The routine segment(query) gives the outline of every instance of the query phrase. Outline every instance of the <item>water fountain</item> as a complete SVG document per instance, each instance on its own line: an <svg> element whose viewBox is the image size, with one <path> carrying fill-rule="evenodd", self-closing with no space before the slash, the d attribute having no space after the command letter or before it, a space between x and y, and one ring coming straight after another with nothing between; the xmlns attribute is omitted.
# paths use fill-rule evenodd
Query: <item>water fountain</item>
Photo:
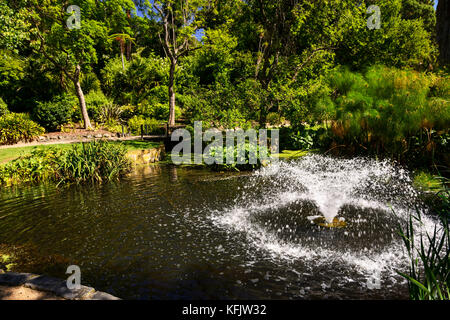
<svg viewBox="0 0 450 320"><path fill-rule="evenodd" d="M216 226L245 234L255 248L260 248L277 259L299 259L332 268L337 265L342 265L359 270L369 279L374 273L384 273L384 278L396 276L395 270L405 265L406 259L398 232L398 224L404 224L420 203L417 192L412 186L408 171L387 161L377 161L363 158L339 159L315 155L311 155L298 160L278 162L255 173L242 195L230 208L215 211L211 216ZM424 230L432 230L434 223L429 217L425 217L425 224L416 228Z"/></svg>

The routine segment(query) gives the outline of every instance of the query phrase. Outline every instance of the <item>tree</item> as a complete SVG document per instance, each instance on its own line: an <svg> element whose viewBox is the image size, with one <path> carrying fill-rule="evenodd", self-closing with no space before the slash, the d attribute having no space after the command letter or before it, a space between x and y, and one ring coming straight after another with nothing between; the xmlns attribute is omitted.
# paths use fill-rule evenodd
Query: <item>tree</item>
<svg viewBox="0 0 450 320"><path fill-rule="evenodd" d="M176 104L175 95L175 72L180 58L195 48L197 41L195 37L196 32L201 26L202 20L200 11L205 9L208 5L207 1L201 0L166 0L162 1L154 1L152 7L151 14L157 16L160 21L162 27L162 31L160 36L160 40L164 48L165 53L170 62L169 81L168 87L169 105L169 117L168 124L173 127L175 124L175 108Z"/></svg>
<svg viewBox="0 0 450 320"><path fill-rule="evenodd" d="M43 6L39 0L22 0L15 9L18 13L26 14L26 21L30 26L30 46L37 58L43 61L51 63L55 68L61 71L63 75L73 83L74 89L79 102L82 118L86 129L92 128L88 114L84 94L80 82L82 71L90 71L93 64L97 62L96 45L100 42L107 42L109 27L108 19L102 19L106 13L118 15L125 15L124 10L134 8L133 2L126 0L113 0L114 3L93 1L73 1L72 4L80 7L80 17L75 18L81 18L80 24L71 29L66 26L67 19L75 19L74 15L66 12L67 8L65 2L58 0L48 0Z"/></svg>
<svg viewBox="0 0 450 320"><path fill-rule="evenodd" d="M425 21L431 20L420 16L420 10L404 8L406 2L412 3L418 1L392 0L367 0L365 5L355 8L353 27L348 31L337 52L337 62L344 65L348 65L357 70L363 69L370 65L379 64L398 67L413 67L417 69L426 69L434 60L435 49L433 45L433 35L425 29L432 27L432 23L427 25ZM368 29L366 23L369 16L366 12L366 8L372 4L379 6L381 15L381 29ZM417 7L426 11L431 7L424 4Z"/></svg>
<svg viewBox="0 0 450 320"><path fill-rule="evenodd" d="M268 112L280 112L281 104L290 103L302 94L302 85L306 85L308 76L315 76L315 71L320 71L319 60L325 67L333 57L339 43L343 41L345 33L351 26L353 22L351 17L354 6L346 2L334 0L322 3L312 0L247 0L247 7L244 11L247 18L240 22L246 30L247 35L240 34L245 37L250 49L256 56L254 78L259 84L250 84L249 88L254 88L262 98L259 108L259 122L261 126L265 126ZM308 75L302 74L307 70ZM249 33L252 38L247 38Z"/></svg>
<svg viewBox="0 0 450 320"><path fill-rule="evenodd" d="M1 2L0 7L0 49L5 49L13 52L17 54L19 49L28 38L27 30L31 26L25 22L26 13L24 12L19 14L10 7L5 3Z"/></svg>
<svg viewBox="0 0 450 320"><path fill-rule="evenodd" d="M446 0L439 0L436 13L437 17L437 41L439 45L439 54L440 52L439 59L443 65L450 65L450 2Z"/></svg>
<svg viewBox="0 0 450 320"><path fill-rule="evenodd" d="M402 0L402 7L401 11L403 19L410 20L422 20L424 25L425 30L431 34L435 34L436 18L434 7L434 0Z"/></svg>

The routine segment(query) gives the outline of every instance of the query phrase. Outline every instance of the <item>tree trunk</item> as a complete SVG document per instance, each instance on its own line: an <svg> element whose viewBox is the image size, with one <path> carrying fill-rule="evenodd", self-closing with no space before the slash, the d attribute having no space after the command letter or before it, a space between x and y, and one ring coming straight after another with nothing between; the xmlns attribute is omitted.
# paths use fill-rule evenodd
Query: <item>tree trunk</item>
<svg viewBox="0 0 450 320"><path fill-rule="evenodd" d="M122 65L123 72L125 72L124 54L125 46L125 40L122 38L120 41L120 50Z"/></svg>
<svg viewBox="0 0 450 320"><path fill-rule="evenodd" d="M125 71L124 56L122 51L121 53L122 67L123 71L125 72Z"/></svg>
<svg viewBox="0 0 450 320"><path fill-rule="evenodd" d="M176 59L171 59L170 73L169 76L169 84L168 88L169 94L169 127L171 127L175 126L175 97L174 82L176 63L177 63Z"/></svg>
<svg viewBox="0 0 450 320"><path fill-rule="evenodd" d="M83 93L80 82L80 76L81 66L77 65L73 81L80 106L85 129L90 129L92 128L91 123L89 118L85 101L84 93Z"/></svg>
<svg viewBox="0 0 450 320"><path fill-rule="evenodd" d="M442 65L450 65L450 1L446 0L439 0L436 13L437 17L437 22L436 26L437 32L437 41L439 45L439 53L440 51L439 59Z"/></svg>
<svg viewBox="0 0 450 320"><path fill-rule="evenodd" d="M128 62L129 61L131 60L132 44L131 39L127 44L126 57Z"/></svg>
<svg viewBox="0 0 450 320"><path fill-rule="evenodd" d="M132 43L131 39L130 39L127 44L126 53L126 57L127 61L130 61L131 59ZM126 11L127 19L128 19L130 24L131 24L131 11L129 10Z"/></svg>

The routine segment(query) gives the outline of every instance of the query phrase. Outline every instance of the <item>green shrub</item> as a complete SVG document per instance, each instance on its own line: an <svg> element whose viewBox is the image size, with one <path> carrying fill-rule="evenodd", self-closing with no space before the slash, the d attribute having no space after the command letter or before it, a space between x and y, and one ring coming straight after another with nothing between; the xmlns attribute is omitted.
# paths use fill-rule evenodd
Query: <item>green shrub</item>
<svg viewBox="0 0 450 320"><path fill-rule="evenodd" d="M0 98L0 117L4 115L9 113L9 111L7 105L3 100L3 99Z"/></svg>
<svg viewBox="0 0 450 320"><path fill-rule="evenodd" d="M56 178L56 168L54 165L57 161L58 157L60 153L52 149L45 151L41 150L33 151L30 156L17 159L0 166L0 184L7 185L14 185L22 183L31 183L49 180Z"/></svg>
<svg viewBox="0 0 450 320"><path fill-rule="evenodd" d="M136 111L136 115L141 115L146 118L154 118L154 119L167 121L169 117L169 105L166 103L151 103L144 101L137 106ZM176 106L175 111L175 116L177 120L181 115L181 109Z"/></svg>
<svg viewBox="0 0 450 320"><path fill-rule="evenodd" d="M85 97L86 105L89 116L92 120L98 122L102 121L102 107L111 103L111 100L110 100L104 95L102 91L98 90L96 91L92 91L88 93Z"/></svg>
<svg viewBox="0 0 450 320"><path fill-rule="evenodd" d="M313 148L320 148L328 143L323 141L328 138L326 130L323 126L298 125L295 127L282 127L280 130L280 150L309 150Z"/></svg>
<svg viewBox="0 0 450 320"><path fill-rule="evenodd" d="M12 144L16 143L20 141L31 141L38 136L45 132L43 128L28 118L30 117L26 114L16 113L9 113L0 117L0 144Z"/></svg>
<svg viewBox="0 0 450 320"><path fill-rule="evenodd" d="M125 122L129 122L127 121L136 115L136 107L132 105L124 105L121 107L122 111L120 117L121 120Z"/></svg>
<svg viewBox="0 0 450 320"><path fill-rule="evenodd" d="M123 110L120 106L112 103L110 103L103 105L100 109L100 118L102 122L108 125L114 124L118 123L118 121L120 118Z"/></svg>
<svg viewBox="0 0 450 320"><path fill-rule="evenodd" d="M132 134L136 135L140 135L141 133L141 126L144 126L144 130L145 130L150 134L159 134L163 133L165 129L161 126L162 122L155 119L150 118L146 118L142 116L133 116L128 122L128 127Z"/></svg>
<svg viewBox="0 0 450 320"><path fill-rule="evenodd" d="M169 112L170 112L168 103L167 104L158 103L154 105L154 113L153 117L159 120L163 120L167 121L169 118ZM177 119L181 117L181 110L180 108L176 106L175 109L175 119Z"/></svg>
<svg viewBox="0 0 450 320"><path fill-rule="evenodd" d="M211 147L208 154L205 158L214 163L210 165L214 170L233 170L237 171L246 170L251 170L259 168L264 165L268 164L268 160L264 156L270 157L270 152L267 147L251 144L247 142L240 146L220 147ZM256 163L252 164L250 162L252 155L256 158ZM233 159L231 164L227 164L227 155ZM241 150L243 147L243 153ZM221 162L223 163L216 163Z"/></svg>
<svg viewBox="0 0 450 320"><path fill-rule="evenodd" d="M101 84L98 78L95 73L91 72L87 73L82 74L81 82L81 86L84 93L89 93L93 91L100 91L101 85Z"/></svg>
<svg viewBox="0 0 450 320"><path fill-rule="evenodd" d="M77 98L71 95L63 95L59 96L56 96L52 101L48 102L38 102L36 107L33 112L33 118L48 131L56 131L60 126L65 124L71 121L73 112L77 107L78 103Z"/></svg>
<svg viewBox="0 0 450 320"><path fill-rule="evenodd" d="M267 116L267 123L268 123L273 126L278 125L280 125L285 119L278 113L274 112L270 112Z"/></svg>

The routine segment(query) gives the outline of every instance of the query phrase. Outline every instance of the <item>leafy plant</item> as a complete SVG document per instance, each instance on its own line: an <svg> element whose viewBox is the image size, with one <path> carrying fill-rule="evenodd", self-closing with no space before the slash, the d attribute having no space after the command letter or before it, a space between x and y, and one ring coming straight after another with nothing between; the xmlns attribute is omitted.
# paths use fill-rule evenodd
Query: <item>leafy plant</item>
<svg viewBox="0 0 450 320"><path fill-rule="evenodd" d="M30 156L17 159L0 166L0 183L6 185L13 185L21 183L31 183L49 180L55 178L55 166L53 165L57 160L60 154L54 150L52 148L46 152L40 150L32 152Z"/></svg>
<svg viewBox="0 0 450 320"><path fill-rule="evenodd" d="M14 258L15 257L8 254L2 254L0 251L0 269L8 271L8 272L12 270L12 269L15 265L13 262Z"/></svg>
<svg viewBox="0 0 450 320"><path fill-rule="evenodd" d="M9 113L0 117L0 144L12 144L16 143L20 141L31 141L40 135L44 133L44 129L28 118L30 117L26 114L20 113Z"/></svg>
<svg viewBox="0 0 450 320"><path fill-rule="evenodd" d="M295 127L284 127L280 129L280 146L282 150L309 150L313 148L323 147L323 140L327 138L326 129L322 126L299 125Z"/></svg>
<svg viewBox="0 0 450 320"><path fill-rule="evenodd" d="M110 99L109 99L104 95L102 91L98 90L96 90L88 93L85 98L86 100L87 112L88 110L89 117L98 122L104 120L102 116L103 116L103 111L102 109L105 105L112 104Z"/></svg>
<svg viewBox="0 0 450 320"><path fill-rule="evenodd" d="M161 125L161 121L159 121L155 119L150 118L146 118L142 116L133 116L128 122L129 129L132 133L136 135L140 135L141 133L141 126L143 126L144 130L150 134L152 133L157 134L157 133L161 133L165 130L164 129Z"/></svg>
<svg viewBox="0 0 450 320"><path fill-rule="evenodd" d="M212 162L211 167L215 170L229 170L233 171L252 170L259 168L269 163L270 153L269 149L264 146L255 145L247 142L242 144L226 147L211 147L208 154L205 157L205 161Z"/></svg>
<svg viewBox="0 0 450 320"><path fill-rule="evenodd" d="M118 105L112 103L108 103L108 104L103 105L100 110L100 117L103 123L110 125L116 123L117 123L120 118L123 111L121 107Z"/></svg>

